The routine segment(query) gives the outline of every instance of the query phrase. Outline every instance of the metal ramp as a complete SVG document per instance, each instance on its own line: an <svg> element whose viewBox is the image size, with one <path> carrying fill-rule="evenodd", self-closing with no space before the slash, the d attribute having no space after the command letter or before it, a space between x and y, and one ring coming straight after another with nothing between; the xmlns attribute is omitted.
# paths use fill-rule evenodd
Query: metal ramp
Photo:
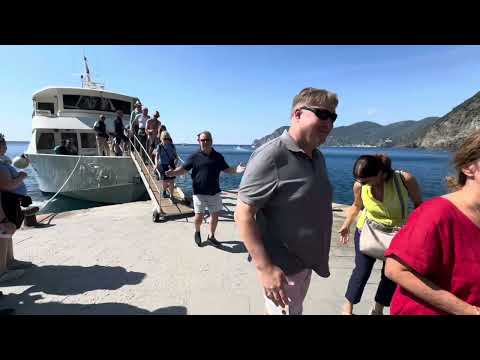
<svg viewBox="0 0 480 360"><path fill-rule="evenodd" d="M132 142L130 139L130 156L135 165L151 199L153 208L152 219L155 222L166 221L172 219L184 218L194 216L194 210L190 207L192 199L186 198L181 188L175 185L174 192L174 202L167 198L163 198L163 189L162 182L156 179L155 172L160 176L146 150L135 135ZM145 160L142 159L142 153Z"/></svg>

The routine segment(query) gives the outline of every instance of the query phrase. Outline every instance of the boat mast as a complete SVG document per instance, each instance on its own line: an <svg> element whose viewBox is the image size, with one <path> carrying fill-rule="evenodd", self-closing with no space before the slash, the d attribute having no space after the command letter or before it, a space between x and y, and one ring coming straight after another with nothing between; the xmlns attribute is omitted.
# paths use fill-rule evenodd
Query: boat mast
<svg viewBox="0 0 480 360"><path fill-rule="evenodd" d="M99 83L94 82L91 77L86 56L84 54L85 74L81 75L82 83L82 88L97 89L103 90L104 89L104 85Z"/></svg>

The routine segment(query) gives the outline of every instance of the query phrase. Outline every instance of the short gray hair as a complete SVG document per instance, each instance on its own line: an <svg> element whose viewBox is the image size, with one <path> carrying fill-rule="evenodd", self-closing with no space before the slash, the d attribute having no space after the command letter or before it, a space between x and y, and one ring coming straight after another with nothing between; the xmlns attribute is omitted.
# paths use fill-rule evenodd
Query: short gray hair
<svg viewBox="0 0 480 360"><path fill-rule="evenodd" d="M197 140L199 140L201 135L203 135L201 134L208 136L211 140L212 138L212 134L208 131L203 131L197 134Z"/></svg>
<svg viewBox="0 0 480 360"><path fill-rule="evenodd" d="M300 91L294 98L292 104L292 112L296 109L298 105L311 106L323 106L333 112L338 105L338 99L337 94L323 89L319 89L311 87L307 87Z"/></svg>

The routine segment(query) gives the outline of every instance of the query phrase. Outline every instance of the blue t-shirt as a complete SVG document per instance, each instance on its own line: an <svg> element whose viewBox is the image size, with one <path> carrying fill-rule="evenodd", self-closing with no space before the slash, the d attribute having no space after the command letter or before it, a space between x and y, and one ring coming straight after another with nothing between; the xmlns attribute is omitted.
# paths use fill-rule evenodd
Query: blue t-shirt
<svg viewBox="0 0 480 360"><path fill-rule="evenodd" d="M19 176L18 175L18 171L11 165L4 163L0 163L0 172L7 171L9 172L12 179L14 179ZM10 191L13 193L26 196L27 194L27 188L24 182L22 182L18 187Z"/></svg>

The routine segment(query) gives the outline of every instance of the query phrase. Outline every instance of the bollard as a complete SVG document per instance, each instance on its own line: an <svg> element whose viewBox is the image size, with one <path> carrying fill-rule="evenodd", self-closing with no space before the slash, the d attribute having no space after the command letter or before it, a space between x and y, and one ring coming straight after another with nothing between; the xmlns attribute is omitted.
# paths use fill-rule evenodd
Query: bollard
<svg viewBox="0 0 480 360"><path fill-rule="evenodd" d="M24 225L29 227L33 227L38 225L36 218L36 214L39 210L39 207L35 206L30 206L26 208L22 210L22 211L24 215Z"/></svg>

